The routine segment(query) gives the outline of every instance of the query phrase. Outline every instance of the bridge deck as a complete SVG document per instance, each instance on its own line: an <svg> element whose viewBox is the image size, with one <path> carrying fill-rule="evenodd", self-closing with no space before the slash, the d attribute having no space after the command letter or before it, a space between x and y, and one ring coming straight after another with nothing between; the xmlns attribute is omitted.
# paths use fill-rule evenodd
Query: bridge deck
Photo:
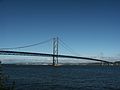
<svg viewBox="0 0 120 90"><path fill-rule="evenodd" d="M56 56L56 55L43 53L38 53L26 52L12 51L0 51L0 55L15 55L28 56L40 56L51 57ZM57 55L57 56L61 58L69 58L82 59L88 60L97 61L108 63L113 63L108 61L97 59L85 57L74 56L64 55Z"/></svg>

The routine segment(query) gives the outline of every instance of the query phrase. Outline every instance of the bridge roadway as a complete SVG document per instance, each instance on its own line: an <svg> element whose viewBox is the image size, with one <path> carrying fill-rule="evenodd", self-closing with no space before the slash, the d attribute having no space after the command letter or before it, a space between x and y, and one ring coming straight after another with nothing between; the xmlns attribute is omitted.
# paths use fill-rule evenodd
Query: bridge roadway
<svg viewBox="0 0 120 90"><path fill-rule="evenodd" d="M98 61L106 63L113 63L108 61L97 59L85 57L74 56L64 55L56 55L43 53L38 53L26 52L12 51L0 51L0 55L15 55L28 56L41 56L50 57L57 56L61 58L68 58L81 59L90 60L94 61Z"/></svg>

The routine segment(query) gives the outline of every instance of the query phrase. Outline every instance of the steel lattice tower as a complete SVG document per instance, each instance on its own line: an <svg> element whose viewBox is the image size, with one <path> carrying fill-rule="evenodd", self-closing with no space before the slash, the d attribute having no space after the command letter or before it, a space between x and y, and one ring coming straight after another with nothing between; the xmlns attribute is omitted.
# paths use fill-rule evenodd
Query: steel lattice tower
<svg viewBox="0 0 120 90"><path fill-rule="evenodd" d="M58 40L58 36L57 38L53 38L53 66L57 66L58 62L58 45L59 41Z"/></svg>

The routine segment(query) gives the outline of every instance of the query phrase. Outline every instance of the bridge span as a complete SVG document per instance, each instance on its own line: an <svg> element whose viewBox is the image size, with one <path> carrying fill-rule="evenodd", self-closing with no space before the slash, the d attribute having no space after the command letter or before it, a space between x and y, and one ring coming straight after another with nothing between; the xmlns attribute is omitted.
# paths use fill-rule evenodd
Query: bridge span
<svg viewBox="0 0 120 90"><path fill-rule="evenodd" d="M81 59L90 60L94 61L98 61L106 63L113 63L108 61L97 59L85 57L74 56L66 55L57 55L44 53L39 53L27 52L13 51L0 51L0 55L14 55L27 56L38 56L51 57L55 57L64 58L68 58Z"/></svg>

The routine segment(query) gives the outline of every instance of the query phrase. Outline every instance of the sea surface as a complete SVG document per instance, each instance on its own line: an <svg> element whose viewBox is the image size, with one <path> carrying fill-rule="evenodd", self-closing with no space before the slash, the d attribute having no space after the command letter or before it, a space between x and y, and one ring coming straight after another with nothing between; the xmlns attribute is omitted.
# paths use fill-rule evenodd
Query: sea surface
<svg viewBox="0 0 120 90"><path fill-rule="evenodd" d="M3 65L2 68L5 74L9 76L9 84L14 81L15 81L15 89L18 90L120 90L120 66L80 66L74 65L60 66L56 67L45 65Z"/></svg>

